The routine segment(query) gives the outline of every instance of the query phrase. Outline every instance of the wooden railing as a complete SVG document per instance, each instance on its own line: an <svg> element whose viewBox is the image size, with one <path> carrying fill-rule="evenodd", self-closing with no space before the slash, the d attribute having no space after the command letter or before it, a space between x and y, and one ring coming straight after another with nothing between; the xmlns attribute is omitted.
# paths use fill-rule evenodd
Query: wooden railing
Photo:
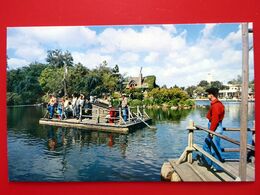
<svg viewBox="0 0 260 195"><path fill-rule="evenodd" d="M235 173L233 171L233 167L218 160L214 157L208 153L204 151L201 147L196 144L193 143L194 130L195 131L203 131L211 134L227 141L236 145L240 145L240 142L227 136L211 131L208 129L204 127L198 125L194 125L194 121L189 121L189 126L187 127L188 133L188 145L180 157L175 164L179 164L187 160L188 164L193 162L192 154L195 150L201 153L219 166L231 177L235 180L240 180L239 176ZM225 149L224 147L223 151L226 152L239 152L239 148L231 148ZM250 150L255 151L254 142L254 138L253 136L252 144L253 145L247 144L247 150ZM222 128L226 131L238 131L241 129L237 128ZM249 127L247 131L251 131L254 137L255 132L255 128L250 129Z"/></svg>
<svg viewBox="0 0 260 195"><path fill-rule="evenodd" d="M113 111L117 113L117 117L113 117L109 116L109 118L106 118L109 114L110 109L105 108L89 109L87 110L92 111L92 114L90 115L85 115L84 116L82 107L80 107L80 111L79 118L81 121L84 117L86 118L90 118L97 121L98 124L101 120L113 119L116 122L114 123L125 124L128 122L124 120L122 114L122 108L120 107L117 109L113 109ZM126 120L130 121L143 120L150 118L146 112L145 111L143 107L140 108L139 106L135 107L131 107L129 106L127 107L128 111L128 119ZM136 112L132 111L135 110L136 110ZM94 110L95 113L93 113ZM105 113L107 114L104 114Z"/></svg>

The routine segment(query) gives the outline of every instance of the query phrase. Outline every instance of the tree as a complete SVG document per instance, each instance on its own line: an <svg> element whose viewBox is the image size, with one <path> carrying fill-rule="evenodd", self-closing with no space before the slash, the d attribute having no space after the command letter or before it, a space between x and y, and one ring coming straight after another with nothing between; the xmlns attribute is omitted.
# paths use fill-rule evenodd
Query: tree
<svg viewBox="0 0 260 195"><path fill-rule="evenodd" d="M113 67L112 71L114 74L118 74L119 72L119 68L117 64L116 64L114 68Z"/></svg>
<svg viewBox="0 0 260 195"><path fill-rule="evenodd" d="M197 85L204 88L208 88L209 84L206 80L201 80L203 81L199 81L201 82Z"/></svg>
<svg viewBox="0 0 260 195"><path fill-rule="evenodd" d="M199 86L198 86L194 92L194 94L196 94L198 96L204 96L205 92L205 89L203 87Z"/></svg>
<svg viewBox="0 0 260 195"><path fill-rule="evenodd" d="M73 66L73 58L70 52L66 51L67 52L62 52L61 50L57 49L53 50L48 50L47 52L47 56L46 61L51 65L58 68L64 67L64 65L68 66Z"/></svg>
<svg viewBox="0 0 260 195"><path fill-rule="evenodd" d="M190 86L186 88L186 91L191 98L194 94L195 89L196 91L196 86L192 85L194 86Z"/></svg>
<svg viewBox="0 0 260 195"><path fill-rule="evenodd" d="M63 83L63 72L64 72L63 68L47 67L49 68L44 69L41 74L39 78L39 82L42 89L45 93L56 93L56 94L60 93L64 90Z"/></svg>
<svg viewBox="0 0 260 195"><path fill-rule="evenodd" d="M253 93L255 91L254 78L253 80L249 82L249 87L252 91Z"/></svg>
<svg viewBox="0 0 260 195"><path fill-rule="evenodd" d="M212 87L217 88L221 90L225 88L225 87L222 82L218 81L212 81L210 85Z"/></svg>
<svg viewBox="0 0 260 195"><path fill-rule="evenodd" d="M41 97L43 93L42 89L38 81L38 78L43 70L46 68L46 65L37 62L33 62L29 66L20 68L16 70L11 70L7 72L7 101L8 105L15 104L31 104L35 103L40 102Z"/></svg>

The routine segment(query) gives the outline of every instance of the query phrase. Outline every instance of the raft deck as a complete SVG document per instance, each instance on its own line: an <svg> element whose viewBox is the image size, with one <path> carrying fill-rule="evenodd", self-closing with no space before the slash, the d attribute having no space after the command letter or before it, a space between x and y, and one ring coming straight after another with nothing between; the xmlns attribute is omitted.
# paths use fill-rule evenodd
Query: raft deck
<svg viewBox="0 0 260 195"><path fill-rule="evenodd" d="M84 119L80 121L76 119L67 119L63 120L57 119L52 119L42 118L39 120L39 124L45 125L49 125L63 127L69 127L82 129L95 130L103 131L108 132L121 133L126 134L134 130L146 127L148 126L144 123L151 124L152 120L153 119L147 118L149 119L144 119L144 122L140 120L130 121L132 122L126 122L125 124L105 123L97 123L97 121L89 119Z"/></svg>

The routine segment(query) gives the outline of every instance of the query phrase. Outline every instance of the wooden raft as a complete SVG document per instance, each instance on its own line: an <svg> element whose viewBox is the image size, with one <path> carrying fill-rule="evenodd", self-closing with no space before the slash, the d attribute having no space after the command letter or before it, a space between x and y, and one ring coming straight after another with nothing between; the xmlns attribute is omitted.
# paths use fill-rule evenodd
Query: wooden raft
<svg viewBox="0 0 260 195"><path fill-rule="evenodd" d="M124 124L104 123L98 123L94 120L88 119L84 119L80 122L79 120L75 119L65 119L67 120L51 119L42 118L39 120L39 124L57 126L65 127L69 127L83 129L96 130L110 132L118 133L122 133L126 134L136 129L146 127L146 125L143 121L139 120L128 122ZM145 123L151 124L152 119L144 119Z"/></svg>

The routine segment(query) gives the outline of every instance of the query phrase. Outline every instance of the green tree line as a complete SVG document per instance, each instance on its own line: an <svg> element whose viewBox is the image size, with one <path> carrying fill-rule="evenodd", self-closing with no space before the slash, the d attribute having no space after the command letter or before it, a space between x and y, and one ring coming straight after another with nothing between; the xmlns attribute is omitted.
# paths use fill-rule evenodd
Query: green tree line
<svg viewBox="0 0 260 195"><path fill-rule="evenodd" d="M52 50L47 53L46 64L35 62L32 63L28 66L16 69L8 70L7 73L7 104L10 105L33 104L45 101L48 95L53 93L57 96L63 96L65 93L64 88L64 84L66 84L66 92L70 95L73 93L82 93L87 96L92 95L100 96L104 93L112 93L120 88L122 76L119 72L118 64L113 68L108 67L107 61L105 61L95 68L91 70L80 63L76 64L73 63L73 59L71 55L68 51L64 52L60 50Z"/></svg>
<svg viewBox="0 0 260 195"><path fill-rule="evenodd" d="M139 105L143 104L148 105L159 105L166 104L170 106L191 105L194 103L189 100L189 96L187 92L177 86L170 88L164 87L160 88L156 83L156 77L152 75L144 78L146 85L145 89L142 88L126 89L126 83L127 79L119 73L119 66L115 64L114 68L110 68L105 60L94 69L90 69L80 63L74 64L73 58L69 51L63 52L57 49L48 51L47 54L46 63L42 63L34 62L25 67L15 69L7 70L7 105L17 105L41 103L48 101L49 94L53 94L59 97L61 97L66 94L70 96L74 93L83 93L87 98L89 95L100 97L104 94L111 94L115 105L119 105L121 93L126 93L129 97L129 105Z"/></svg>

